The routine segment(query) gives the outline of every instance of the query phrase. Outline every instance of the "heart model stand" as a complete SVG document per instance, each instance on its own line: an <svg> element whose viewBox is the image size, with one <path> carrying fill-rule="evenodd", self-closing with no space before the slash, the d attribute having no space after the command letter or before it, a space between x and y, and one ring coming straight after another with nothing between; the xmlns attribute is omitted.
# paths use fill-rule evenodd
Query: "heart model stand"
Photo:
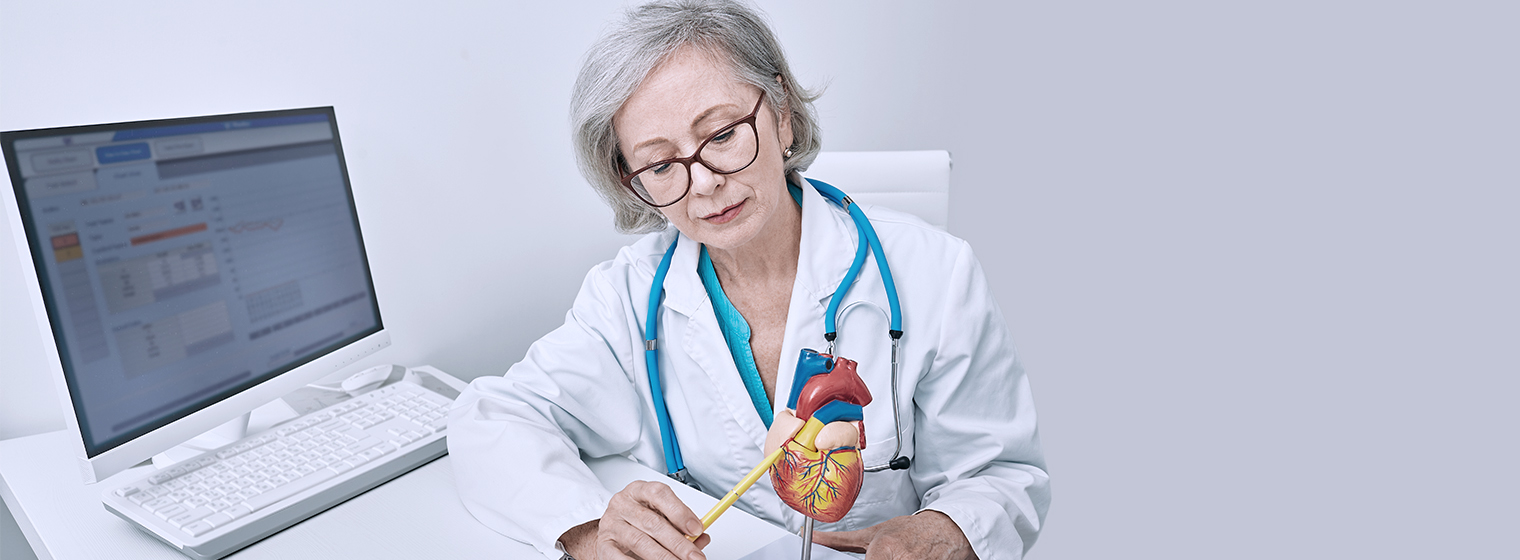
<svg viewBox="0 0 1520 560"><path fill-rule="evenodd" d="M856 371L856 362L808 350L802 350L788 401L788 412L795 410L795 417L805 422L797 433L773 451L702 518L705 530L767 470L771 472L773 485L786 503L804 516L802 560L810 560L814 520L836 522L849 511L860 491L864 469L859 450L865 448L863 407L871 402L870 392ZM853 422L858 432L858 447L843 446L832 449L817 449L815 440L824 427L835 422Z"/></svg>

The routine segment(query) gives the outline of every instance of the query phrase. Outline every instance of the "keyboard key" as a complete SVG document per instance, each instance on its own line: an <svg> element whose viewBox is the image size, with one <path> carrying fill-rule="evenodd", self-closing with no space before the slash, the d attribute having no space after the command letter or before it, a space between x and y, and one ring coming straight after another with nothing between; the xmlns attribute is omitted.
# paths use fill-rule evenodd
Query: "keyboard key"
<svg viewBox="0 0 1520 560"><path fill-rule="evenodd" d="M203 520L202 520L184 526L180 529L194 538L211 531L215 526Z"/></svg>
<svg viewBox="0 0 1520 560"><path fill-rule="evenodd" d="M161 518L166 519L189 511L189 509L179 504L176 504L154 511L154 514Z"/></svg>
<svg viewBox="0 0 1520 560"><path fill-rule="evenodd" d="M353 453L357 453L381 442L377 438L366 437L364 438L349 444L343 449Z"/></svg>
<svg viewBox="0 0 1520 560"><path fill-rule="evenodd" d="M177 502L166 497L162 498L156 498L148 501L141 504L143 508L151 512L155 512L158 510L177 504Z"/></svg>
<svg viewBox="0 0 1520 560"><path fill-rule="evenodd" d="M226 514L234 520L246 516L252 512L252 510L243 504L237 504L223 511Z"/></svg>
<svg viewBox="0 0 1520 560"><path fill-rule="evenodd" d="M196 497L192 497L185 500L182 503L188 507L199 507L207 504L210 500L198 496Z"/></svg>
<svg viewBox="0 0 1520 560"><path fill-rule="evenodd" d="M127 499L139 505L151 500L156 499L155 497L147 492L138 492L127 497Z"/></svg>
<svg viewBox="0 0 1520 560"><path fill-rule="evenodd" d="M254 511L258 510L300 493L336 476L333 472L325 470L319 470L287 484L276 489L245 500L243 505Z"/></svg>
<svg viewBox="0 0 1520 560"><path fill-rule="evenodd" d="M233 519L231 516L224 512L219 512L206 517L200 521L206 523L207 523L215 527L220 527L230 523Z"/></svg>
<svg viewBox="0 0 1520 560"><path fill-rule="evenodd" d="M174 477L166 472L159 472L149 477L149 482L156 485L161 484L170 480Z"/></svg>
<svg viewBox="0 0 1520 560"><path fill-rule="evenodd" d="M212 501L207 504L207 506L219 511L224 510L232 506L233 504L227 500L223 499L218 499Z"/></svg>
<svg viewBox="0 0 1520 560"><path fill-rule="evenodd" d="M366 459L366 461L371 461L379 458L385 454L377 447L373 447L362 452L358 456Z"/></svg>
<svg viewBox="0 0 1520 560"><path fill-rule="evenodd" d="M187 511L167 518L168 523L176 527L181 527L186 524L194 522L215 513L211 508L205 507L198 507Z"/></svg>
<svg viewBox="0 0 1520 560"><path fill-rule="evenodd" d="M134 495L139 493L139 489L133 485L128 487L120 488L114 491L114 494L119 497L126 497Z"/></svg>

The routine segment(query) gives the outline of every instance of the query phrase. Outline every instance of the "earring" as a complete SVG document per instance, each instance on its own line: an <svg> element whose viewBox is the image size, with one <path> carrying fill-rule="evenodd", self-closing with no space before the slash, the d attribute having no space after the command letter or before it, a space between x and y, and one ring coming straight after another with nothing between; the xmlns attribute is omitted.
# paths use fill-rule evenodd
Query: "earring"
<svg viewBox="0 0 1520 560"><path fill-rule="evenodd" d="M788 159L793 156L793 151L791 148L787 148L784 153L783 155L784 159Z"/></svg>

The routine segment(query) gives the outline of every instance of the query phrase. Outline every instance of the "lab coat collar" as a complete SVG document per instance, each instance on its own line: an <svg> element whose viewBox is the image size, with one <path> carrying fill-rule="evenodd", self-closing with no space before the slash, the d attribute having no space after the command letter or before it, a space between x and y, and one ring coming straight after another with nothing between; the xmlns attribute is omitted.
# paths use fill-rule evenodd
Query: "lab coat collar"
<svg viewBox="0 0 1520 560"><path fill-rule="evenodd" d="M800 182L802 194L802 229L799 250L798 268L795 283L811 301L822 302L830 298L847 272L855 254L858 238L853 225L846 211L830 203L814 188L804 180L793 180L794 185ZM666 278L664 306L690 318L699 310L707 296L697 271L700 244L684 234L678 232L679 242Z"/></svg>
<svg viewBox="0 0 1520 560"><path fill-rule="evenodd" d="M853 223L845 210L829 202L808 181L802 180L798 183L803 193L803 221L796 285L804 290L813 302L824 302L832 296L847 272L855 256L858 239Z"/></svg>

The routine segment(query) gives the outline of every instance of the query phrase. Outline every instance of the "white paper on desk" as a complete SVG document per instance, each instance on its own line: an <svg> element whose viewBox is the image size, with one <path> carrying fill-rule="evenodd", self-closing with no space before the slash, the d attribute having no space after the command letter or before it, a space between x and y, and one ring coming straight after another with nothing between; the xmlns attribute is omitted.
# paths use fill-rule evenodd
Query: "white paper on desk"
<svg viewBox="0 0 1520 560"><path fill-rule="evenodd" d="M800 558L802 539L795 535L788 535L778 539L770 544L743 557L739 560L796 560ZM852 556L834 550L822 545L814 544L811 558L819 560L855 560Z"/></svg>

